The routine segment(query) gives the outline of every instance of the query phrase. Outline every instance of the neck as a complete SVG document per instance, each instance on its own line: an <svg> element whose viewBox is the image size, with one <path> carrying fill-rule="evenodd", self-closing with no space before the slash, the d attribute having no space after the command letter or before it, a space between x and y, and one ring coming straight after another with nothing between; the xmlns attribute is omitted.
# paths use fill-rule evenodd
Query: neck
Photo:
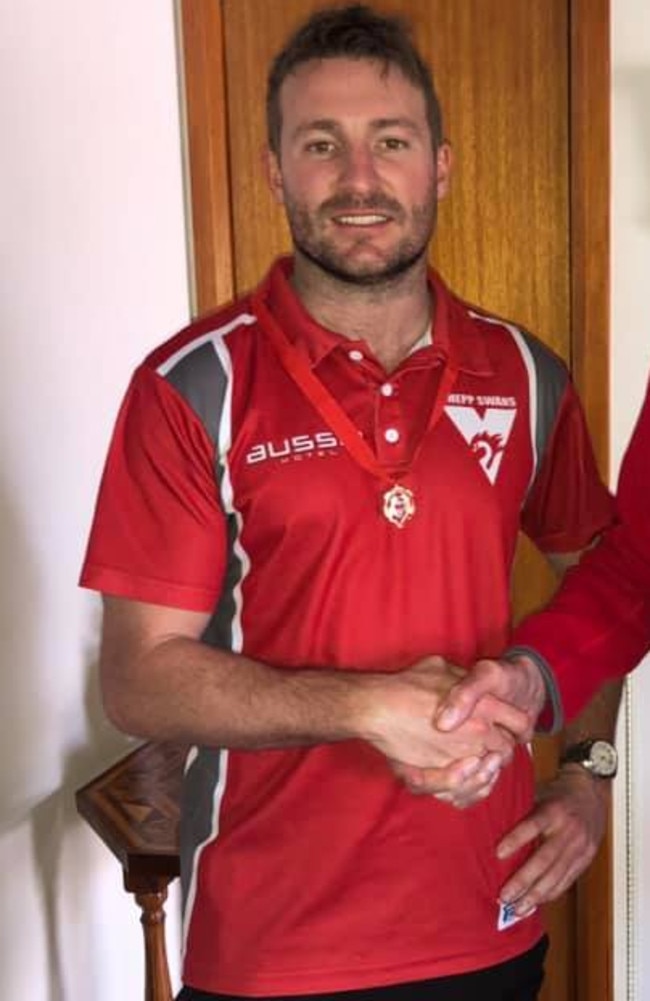
<svg viewBox="0 0 650 1001"><path fill-rule="evenodd" d="M308 312L320 324L351 339L364 339L387 372L396 368L423 334L431 320L432 307L430 290L428 286L426 259L419 261L405 273L376 286L355 285L333 277L296 252L292 282L293 288Z"/></svg>

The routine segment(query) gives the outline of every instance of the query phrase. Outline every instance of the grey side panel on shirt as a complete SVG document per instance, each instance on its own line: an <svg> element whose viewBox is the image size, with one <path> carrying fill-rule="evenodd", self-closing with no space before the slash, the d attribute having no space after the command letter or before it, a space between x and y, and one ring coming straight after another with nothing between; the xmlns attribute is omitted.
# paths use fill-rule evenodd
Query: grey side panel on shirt
<svg viewBox="0 0 650 1001"><path fill-rule="evenodd" d="M183 397L202 422L213 444L218 447L219 430L228 383L228 379L212 343L204 343L186 355L164 376Z"/></svg>
<svg viewBox="0 0 650 1001"><path fill-rule="evenodd" d="M536 475L543 461L549 440L552 434L565 390L569 379L567 370L564 365L545 345L532 335L522 330L521 334L531 354L534 363L537 399L537 416L535 430L535 444L537 459Z"/></svg>
<svg viewBox="0 0 650 1001"><path fill-rule="evenodd" d="M182 906L185 911L195 865L197 849L214 834L215 814L215 795L221 774L223 752L218 749L202 748L197 749L196 756L187 770L184 777L181 799L180 856Z"/></svg>
<svg viewBox="0 0 650 1001"><path fill-rule="evenodd" d="M562 400L569 380L568 370L558 357L532 335L521 329L521 334L533 360L535 376L537 407L535 429L535 450L537 463L531 483L531 487L543 463L547 448L555 427ZM506 659L512 659L524 655L534 660L544 681L548 701L552 711L553 721L550 733L556 733L563 726L563 713L561 699L553 674L549 666L540 656L529 650L521 648L511 648L502 656Z"/></svg>
<svg viewBox="0 0 650 1001"><path fill-rule="evenodd" d="M219 453L219 436L228 384L228 376L212 343L208 342L201 345L182 358L165 376L185 400L201 421L215 448L215 480L220 494L224 473L224 459ZM228 559L219 602L203 635L203 640L210 645L227 649L232 649L232 622L236 612L234 590L241 579L242 571L241 561L236 557L234 548L238 530L235 517L230 512L227 516L227 545Z"/></svg>
<svg viewBox="0 0 650 1001"><path fill-rule="evenodd" d="M218 808L215 798L225 763L223 752L215 748L199 747L184 777L181 806L180 850L183 909L185 910L200 847L205 841L217 833L215 812ZM214 446L215 487L220 498L226 458L219 453L220 430L228 388L228 376L213 345L210 341L201 345L183 357L165 376L198 417ZM242 577L242 563L234 551L239 528L234 513L224 512L226 519L227 561L219 600L202 638L207 645L232 650L233 622L236 613L235 590Z"/></svg>

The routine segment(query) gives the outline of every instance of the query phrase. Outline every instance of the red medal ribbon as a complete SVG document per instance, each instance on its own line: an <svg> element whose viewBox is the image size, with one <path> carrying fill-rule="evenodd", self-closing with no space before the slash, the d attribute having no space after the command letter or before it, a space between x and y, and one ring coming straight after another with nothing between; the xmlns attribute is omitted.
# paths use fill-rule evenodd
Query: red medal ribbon
<svg viewBox="0 0 650 1001"><path fill-rule="evenodd" d="M345 447L352 458L364 469L388 487L383 496L383 515L394 524L401 528L415 513L415 499L412 492L397 482L397 477L389 473L379 462L376 456L346 413L320 380L316 377L304 356L294 347L269 310L259 290L252 297L252 310L264 331L268 336L282 364L287 372ZM457 369L448 363L445 367L426 430L416 448L409 469L415 462L425 436L433 429L442 415L446 401L457 376Z"/></svg>

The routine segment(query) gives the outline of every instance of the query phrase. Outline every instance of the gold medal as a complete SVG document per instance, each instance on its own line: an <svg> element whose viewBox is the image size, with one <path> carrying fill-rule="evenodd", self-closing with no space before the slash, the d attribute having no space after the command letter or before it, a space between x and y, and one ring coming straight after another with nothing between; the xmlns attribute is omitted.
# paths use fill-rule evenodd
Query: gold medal
<svg viewBox="0 0 650 1001"><path fill-rule="evenodd" d="M389 522L399 528L403 528L406 523L414 516L416 509L414 495L412 491L399 484L395 484L389 489L383 493L383 515Z"/></svg>

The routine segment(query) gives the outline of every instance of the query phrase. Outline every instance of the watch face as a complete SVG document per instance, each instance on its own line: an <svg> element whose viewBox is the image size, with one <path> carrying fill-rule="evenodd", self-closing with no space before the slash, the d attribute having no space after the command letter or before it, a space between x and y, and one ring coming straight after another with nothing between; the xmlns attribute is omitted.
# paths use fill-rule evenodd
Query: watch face
<svg viewBox="0 0 650 1001"><path fill-rule="evenodd" d="M618 757L616 750L608 741L602 740L596 740L592 745L589 754L590 766L594 774L603 777L612 777L616 774Z"/></svg>

